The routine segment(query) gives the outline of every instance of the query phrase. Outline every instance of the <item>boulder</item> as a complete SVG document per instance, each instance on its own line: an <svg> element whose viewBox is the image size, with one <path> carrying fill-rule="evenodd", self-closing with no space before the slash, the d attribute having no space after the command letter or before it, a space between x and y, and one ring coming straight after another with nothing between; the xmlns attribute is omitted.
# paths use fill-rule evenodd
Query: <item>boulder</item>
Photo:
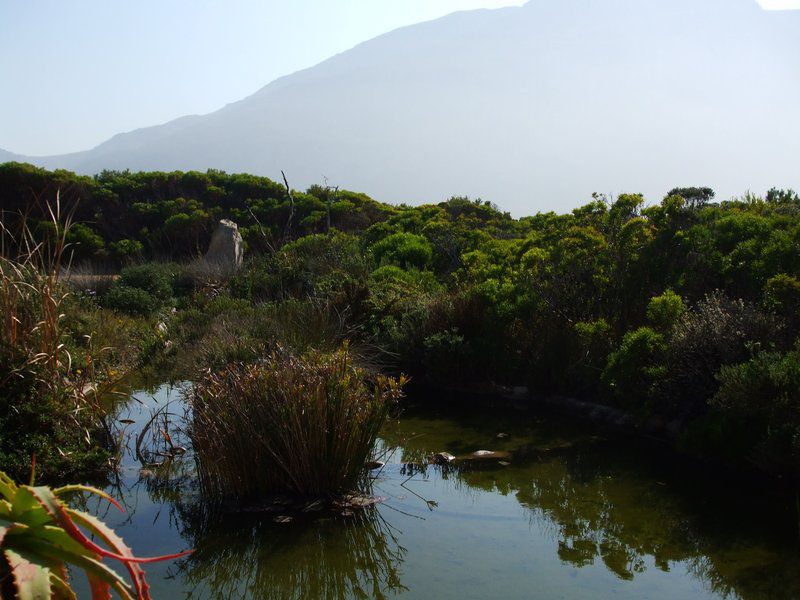
<svg viewBox="0 0 800 600"><path fill-rule="evenodd" d="M237 224L227 218L219 221L218 225L212 236L211 242L204 258L205 262L225 271L235 271L242 265L243 257L243 239L238 229Z"/></svg>

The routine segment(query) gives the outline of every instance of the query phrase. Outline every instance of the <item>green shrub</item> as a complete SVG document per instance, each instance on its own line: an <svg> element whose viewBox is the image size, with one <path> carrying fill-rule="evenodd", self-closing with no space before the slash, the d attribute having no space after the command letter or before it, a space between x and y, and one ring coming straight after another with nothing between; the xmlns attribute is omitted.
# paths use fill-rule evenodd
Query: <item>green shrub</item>
<svg viewBox="0 0 800 600"><path fill-rule="evenodd" d="M125 268L120 272L119 285L146 291L151 297L163 304L173 296L173 282L175 278L175 266L171 264L151 263L144 264Z"/></svg>
<svg viewBox="0 0 800 600"><path fill-rule="evenodd" d="M148 316L158 311L161 307L161 303L148 292L140 288L117 284L112 287L103 299L103 303L106 307L126 314L140 316Z"/></svg>
<svg viewBox="0 0 800 600"><path fill-rule="evenodd" d="M332 354L311 352L299 357L280 350L256 364L230 366L219 372L209 372L195 385L190 398L193 417L190 433L197 462L202 491L209 500L257 500L278 492L315 497L338 494L353 490L373 449L376 438L400 392L403 381L370 374L355 365L347 347Z"/></svg>
<svg viewBox="0 0 800 600"><path fill-rule="evenodd" d="M617 400L628 406L638 406L649 398L653 385L664 372L663 364L666 347L663 336L650 328L643 327L625 334L618 349L610 354L607 365L602 374L602 379Z"/></svg>
<svg viewBox="0 0 800 600"><path fill-rule="evenodd" d="M770 278L765 285L764 290L764 303L769 309L790 314L800 310L800 281L795 277L782 273Z"/></svg>
<svg viewBox="0 0 800 600"><path fill-rule="evenodd" d="M403 232L390 235L377 242L371 247L371 251L377 263L381 265L389 264L407 268L425 269L430 263L433 255L432 247L425 237Z"/></svg>
<svg viewBox="0 0 800 600"><path fill-rule="evenodd" d="M149 316L163 308L172 298L175 292L174 287L176 280L176 265L160 263L148 263L122 269L119 278L103 298L103 304L107 307L126 314L141 316ZM182 286L186 283L181 279ZM187 293L182 287L181 292Z"/></svg>
<svg viewBox="0 0 800 600"><path fill-rule="evenodd" d="M684 314L674 328L668 342L667 367L663 381L659 385L660 405L662 409L683 416L704 414L708 409L708 402L717 391L719 385L716 375L722 366L746 361L751 355L750 347L755 344L765 348L780 341L782 332L782 323L774 316L743 300L731 300L719 291L707 296Z"/></svg>
<svg viewBox="0 0 800 600"><path fill-rule="evenodd" d="M468 378L469 360L469 347L463 336L459 334L458 328L454 328L432 334L423 339L424 353L424 363L429 379L435 382L450 383Z"/></svg>
<svg viewBox="0 0 800 600"><path fill-rule="evenodd" d="M651 298L648 304L647 311L647 316L651 323L661 332L670 332L680 318L684 311L684 304L682 298L671 290L666 290L662 295Z"/></svg>
<svg viewBox="0 0 800 600"><path fill-rule="evenodd" d="M144 249L144 245L140 241L131 239L123 239L118 241L109 243L109 247L114 256L118 259L123 260L127 260L141 255Z"/></svg>
<svg viewBox="0 0 800 600"><path fill-rule="evenodd" d="M748 424L748 430L756 436L755 459L777 465L783 470L787 468L800 474L800 352L795 351L784 354L777 352L758 352L748 361L734 365L723 366L717 375L721 386L711 402L714 407Z"/></svg>

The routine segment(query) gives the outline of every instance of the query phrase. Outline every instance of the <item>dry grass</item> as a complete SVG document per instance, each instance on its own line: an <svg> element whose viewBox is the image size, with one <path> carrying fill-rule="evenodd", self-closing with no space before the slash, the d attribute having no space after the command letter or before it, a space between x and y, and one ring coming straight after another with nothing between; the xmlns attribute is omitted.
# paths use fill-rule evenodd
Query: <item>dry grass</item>
<svg viewBox="0 0 800 600"><path fill-rule="evenodd" d="M100 407L100 398L107 386L97 384L95 375L98 352L94 352L89 335L77 340L66 315L77 303L61 279L61 274L69 269L69 249L66 238L72 222L70 214L62 214L58 196L54 206L48 206L50 220L39 224L35 232L30 230L23 216L21 232L9 232L0 220L2 253L0 257L0 413L0 467L17 477L34 453L38 455L43 479L53 481L97 471L97 463L102 462L113 442Z"/></svg>
<svg viewBox="0 0 800 600"><path fill-rule="evenodd" d="M354 489L374 448L374 442L392 407L399 398L404 381L371 374L355 365L346 346L333 353L310 352L300 357L279 350L257 364L229 367L218 373L209 373L195 385L191 395L193 422L190 432L203 491L209 500L258 500L275 493L317 497L337 495Z"/></svg>

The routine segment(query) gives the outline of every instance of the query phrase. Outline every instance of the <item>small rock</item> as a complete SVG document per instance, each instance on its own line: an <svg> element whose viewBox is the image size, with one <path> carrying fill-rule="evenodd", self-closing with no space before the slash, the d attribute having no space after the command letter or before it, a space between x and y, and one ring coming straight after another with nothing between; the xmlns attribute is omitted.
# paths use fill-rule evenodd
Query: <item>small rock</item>
<svg viewBox="0 0 800 600"><path fill-rule="evenodd" d="M429 461L433 464L446 464L450 463L455 460L455 456L446 452L440 452L430 456Z"/></svg>

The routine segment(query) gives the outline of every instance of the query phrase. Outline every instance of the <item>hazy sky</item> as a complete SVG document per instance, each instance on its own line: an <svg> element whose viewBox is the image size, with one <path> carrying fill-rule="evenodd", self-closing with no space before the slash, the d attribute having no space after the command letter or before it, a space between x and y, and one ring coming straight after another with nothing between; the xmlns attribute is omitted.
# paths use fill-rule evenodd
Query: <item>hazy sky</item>
<svg viewBox="0 0 800 600"><path fill-rule="evenodd" d="M247 96L275 78L312 65L368 39L398 27L439 17L457 10L520 5L520 0L137 0L0 0L0 148L24 154L50 154L87 149L120 132L163 122L185 114L206 113Z"/></svg>
<svg viewBox="0 0 800 600"><path fill-rule="evenodd" d="M207 113L246 96L277 77L311 65L365 40L398 27L434 18L459 10L520 5L524 0L138 0L0 0L0 127L0 148L24 154L52 154L87 149L117 133L163 122L182 115ZM799 8L800 0L759 0L766 9Z"/></svg>

